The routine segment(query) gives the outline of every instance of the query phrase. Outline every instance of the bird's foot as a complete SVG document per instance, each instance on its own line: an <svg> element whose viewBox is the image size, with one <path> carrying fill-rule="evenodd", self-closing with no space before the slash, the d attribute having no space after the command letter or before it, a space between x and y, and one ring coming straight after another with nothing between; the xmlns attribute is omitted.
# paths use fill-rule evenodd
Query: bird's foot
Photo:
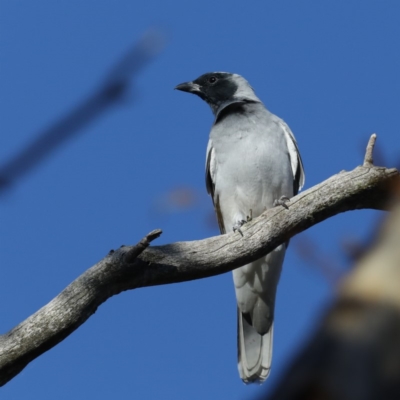
<svg viewBox="0 0 400 400"><path fill-rule="evenodd" d="M233 232L234 232L238 231L241 235L242 237L243 235L243 231L242 233L241 227L248 221L242 220L240 220L236 222L233 226Z"/></svg>
<svg viewBox="0 0 400 400"><path fill-rule="evenodd" d="M288 210L289 208L287 204L285 203L290 202L290 199L286 196L281 196L280 199L276 199L273 204L274 208L275 207L279 205L280 205L287 209Z"/></svg>
<svg viewBox="0 0 400 400"><path fill-rule="evenodd" d="M243 231L242 233L241 227L246 223L252 220L252 209L250 209L250 216L249 214L246 218L246 220L240 220L236 222L233 226L233 232L234 232L238 231L241 235L242 237L243 235Z"/></svg>

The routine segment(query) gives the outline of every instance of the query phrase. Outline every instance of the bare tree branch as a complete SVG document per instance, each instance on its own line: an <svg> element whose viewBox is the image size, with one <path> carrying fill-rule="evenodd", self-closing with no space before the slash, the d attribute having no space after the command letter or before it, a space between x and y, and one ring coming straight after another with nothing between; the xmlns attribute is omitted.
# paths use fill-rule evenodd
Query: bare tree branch
<svg viewBox="0 0 400 400"><path fill-rule="evenodd" d="M0 336L0 385L4 385L17 374L31 361L60 342L89 318L103 302L112 296L126 290L149 286L179 282L208 277L229 271L260 258L295 235L322 221L339 213L357 209L386 209L393 182L398 182L400 178L399 172L395 169L361 166L350 172L342 172L313 187L291 199L289 211L280 206L269 210L243 227L243 238L238 232L191 242L179 242L162 246L146 248L150 242L162 232L156 231L151 233L136 246L124 246L115 251L111 251L105 258L81 275L49 303L6 334Z"/></svg>

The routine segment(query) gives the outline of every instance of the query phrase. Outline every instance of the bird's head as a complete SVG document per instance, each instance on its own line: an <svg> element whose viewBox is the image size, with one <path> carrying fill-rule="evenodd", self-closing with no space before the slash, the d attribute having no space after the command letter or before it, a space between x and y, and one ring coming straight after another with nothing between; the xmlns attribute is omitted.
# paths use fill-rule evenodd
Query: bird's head
<svg viewBox="0 0 400 400"><path fill-rule="evenodd" d="M253 102L260 102L253 89L247 81L241 75L224 72L205 73L195 80L177 85L175 89L195 94L208 103L215 115L216 115L224 108L229 105L234 103Z"/></svg>

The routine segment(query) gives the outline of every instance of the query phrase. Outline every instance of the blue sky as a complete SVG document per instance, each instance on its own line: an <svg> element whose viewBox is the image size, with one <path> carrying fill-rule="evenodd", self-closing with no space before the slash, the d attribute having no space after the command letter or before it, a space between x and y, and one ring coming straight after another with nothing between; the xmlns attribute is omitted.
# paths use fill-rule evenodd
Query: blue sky
<svg viewBox="0 0 400 400"><path fill-rule="evenodd" d="M388 167L396 163L400 154L398 119L400 100L399 1L308 1L198 2L149 0L143 3L128 1L55 1L2 0L0 6L0 163L5 161L42 130L62 116L95 89L114 62L151 26L162 26L168 38L164 51L139 76L126 99L83 131L80 136L66 144L0 198L0 330L3 334L48 302L75 278L120 244L133 244L152 229L161 228L164 233L156 244L199 239L218 234L217 226L211 222L212 206L204 187L205 152L212 116L209 108L196 97L172 90L175 85L210 71L230 71L246 76L268 108L287 122L297 138L306 170L306 189L343 169L350 170L360 163L370 133L377 132L379 151ZM2 399L100 399L251 399L262 390L270 391L299 347L308 336L333 295L333 285L319 269L300 257L298 248L307 238L330 263L344 269L347 264L342 242L368 239L380 216L378 212L362 211L338 216L315 227L293 240L287 254L277 298L273 370L264 386L245 386L239 379L236 366L236 307L230 274L199 281L125 292L107 301L77 332L33 362L1 390ZM187 207L179 207L172 197L183 192L193 196Z"/></svg>

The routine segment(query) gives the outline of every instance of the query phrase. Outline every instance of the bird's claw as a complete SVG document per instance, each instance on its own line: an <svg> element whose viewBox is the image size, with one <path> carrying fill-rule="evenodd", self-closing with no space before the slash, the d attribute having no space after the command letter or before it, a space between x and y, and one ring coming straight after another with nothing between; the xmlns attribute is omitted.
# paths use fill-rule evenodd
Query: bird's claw
<svg viewBox="0 0 400 400"><path fill-rule="evenodd" d="M241 220L237 222L233 225L233 232L234 232L238 231L241 235L242 237L243 235L243 231L242 233L241 227L248 221L242 220Z"/></svg>
<svg viewBox="0 0 400 400"><path fill-rule="evenodd" d="M280 205L287 209L288 210L289 208L287 204L285 203L290 202L290 199L286 196L281 196L280 199L276 199L273 204L274 208L275 207L279 205Z"/></svg>
<svg viewBox="0 0 400 400"><path fill-rule="evenodd" d="M242 233L241 227L246 223L251 221L252 219L252 209L250 209L250 213L248 214L251 214L246 217L246 220L240 220L236 222L233 226L233 232L234 232L238 231L241 235L242 237L243 235L243 231Z"/></svg>

